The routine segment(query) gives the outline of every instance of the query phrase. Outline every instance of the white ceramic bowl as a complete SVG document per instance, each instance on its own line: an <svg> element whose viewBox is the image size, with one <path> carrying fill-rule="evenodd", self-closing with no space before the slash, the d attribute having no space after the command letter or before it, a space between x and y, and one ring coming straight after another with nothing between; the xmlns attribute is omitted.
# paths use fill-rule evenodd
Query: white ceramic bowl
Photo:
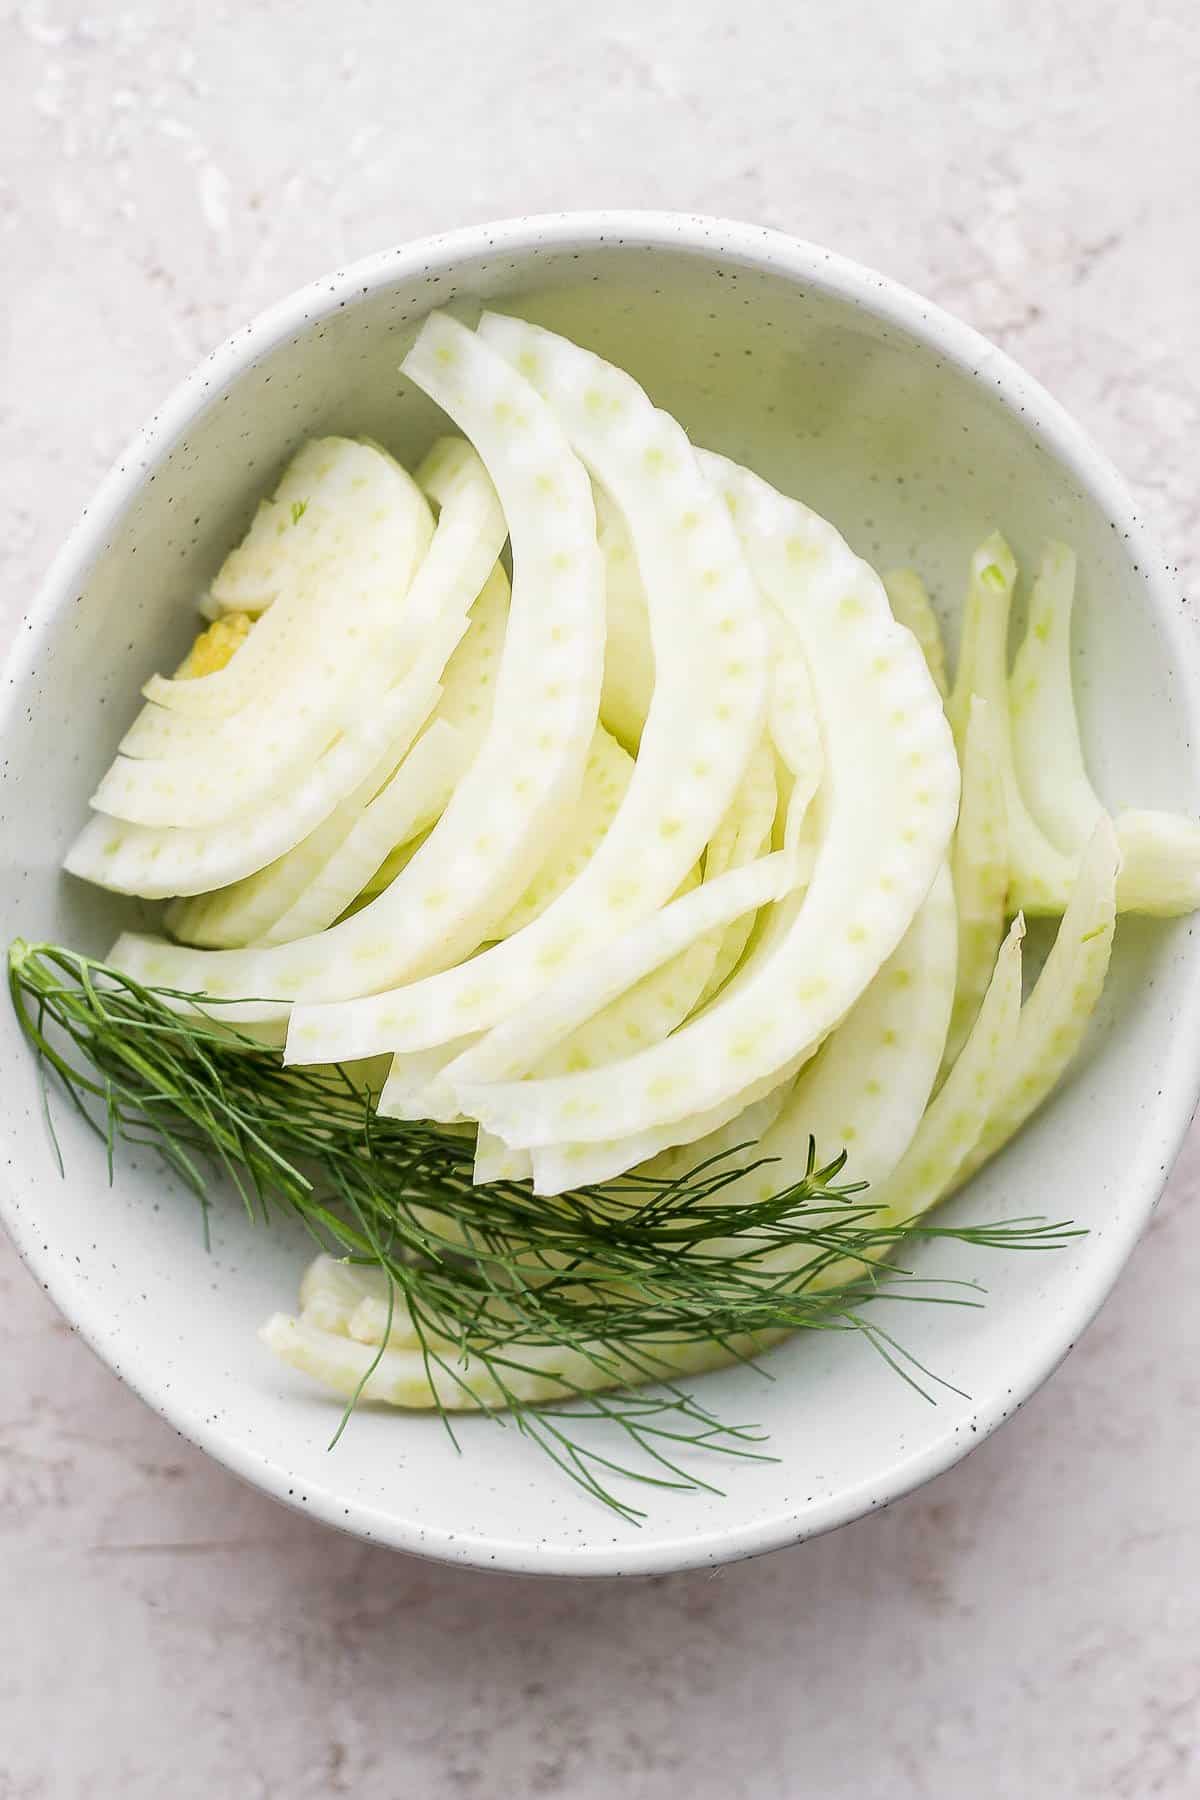
<svg viewBox="0 0 1200 1800"><path fill-rule="evenodd" d="M191 635L194 597L295 445L316 431L372 435L409 459L436 431L436 411L396 373L418 321L431 306L489 301L566 331L627 367L701 442L744 461L823 511L877 565L914 560L942 595L957 596L970 547L999 524L1026 565L1049 534L1076 545L1082 573L1077 655L1087 749L1109 801L1200 809L1195 742L1200 734L1193 643L1168 577L1111 468L1048 396L978 335L902 289L829 253L759 229L675 215L589 213L474 228L383 254L298 293L214 352L156 415L103 486L53 568L8 663L0 714L4 847L0 897L2 930L103 951L128 908L59 875L59 861L149 672L171 662ZM1069 1214L1090 1229L1070 1250L1042 1255L926 1248L920 1271L980 1278L990 1290L986 1311L907 1307L897 1325L919 1358L973 1397L927 1404L851 1336L795 1340L770 1357L771 1384L745 1368L704 1379L721 1410L768 1427L778 1463L717 1468L725 1497L655 1493L643 1527L625 1526L563 1482L514 1431L466 1419L457 1456L435 1419L362 1410L333 1453L327 1452L336 1406L279 1366L254 1338L259 1321L292 1300L307 1246L288 1226L250 1228L234 1202L214 1213L212 1254L205 1255L195 1206L148 1157L123 1154L110 1192L99 1145L59 1107L66 1179L52 1162L30 1058L6 1010L0 1019L5 1221L34 1273L89 1344L172 1425L253 1484L337 1526L428 1556L508 1569L581 1573L647 1572L726 1560L799 1540L877 1508L952 1464L1020 1405L1056 1365L1103 1300L1151 1212L1198 1095L1200 945L1189 923L1123 922L1101 1022L1083 1064L1030 1128L948 1210L953 1219Z"/></svg>

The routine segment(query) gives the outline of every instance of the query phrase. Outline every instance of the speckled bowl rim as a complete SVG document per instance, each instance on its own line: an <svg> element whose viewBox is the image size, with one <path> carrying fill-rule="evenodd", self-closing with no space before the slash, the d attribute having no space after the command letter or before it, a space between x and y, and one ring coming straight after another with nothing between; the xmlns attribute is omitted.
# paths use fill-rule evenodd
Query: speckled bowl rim
<svg viewBox="0 0 1200 1800"><path fill-rule="evenodd" d="M175 390L119 458L53 562L4 666L0 742L19 708L37 656L124 509L201 412L260 356L369 292L429 272L451 273L461 261L491 252L594 249L605 243L685 254L780 275L805 288L831 294L915 338L997 397L1032 432L1125 537L1145 578L1148 604L1162 630L1190 721L1200 729L1200 662L1169 573L1116 470L1062 407L1012 360L969 326L890 279L816 245L764 228L700 215L623 210L566 212L465 227L373 255L297 290L221 344ZM338 1529L436 1560L510 1572L589 1575L652 1574L742 1559L820 1535L900 1498L961 1460L1035 1392L1059 1364L1103 1303L1152 1214L1200 1097L1200 1036L1193 1043L1181 1019L1159 1103L1126 1172L1124 1207L1113 1227L1096 1240L1076 1304L1063 1312L1054 1350L1006 1372L995 1396L977 1408L968 1434L953 1431L872 1477L806 1508L803 1519L789 1512L663 1542L585 1544L550 1551L536 1540L440 1533L373 1506L350 1501L332 1483L307 1489L304 1507L289 1496L290 1474L168 1389L151 1354L131 1373L126 1345L119 1376L186 1439L255 1487ZM110 1367L114 1365L113 1321L87 1284L47 1251L32 1223L0 1191L0 1214L21 1255L68 1323ZM1200 963L1200 936L1189 960Z"/></svg>

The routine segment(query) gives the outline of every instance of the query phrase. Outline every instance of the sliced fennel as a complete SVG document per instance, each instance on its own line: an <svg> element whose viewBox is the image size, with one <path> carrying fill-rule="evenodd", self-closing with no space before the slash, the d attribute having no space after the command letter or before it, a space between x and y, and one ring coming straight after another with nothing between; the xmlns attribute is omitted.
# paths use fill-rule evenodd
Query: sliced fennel
<svg viewBox="0 0 1200 1800"><path fill-rule="evenodd" d="M447 967L476 945L487 922L516 900L576 800L598 712L603 626L603 591L590 482L550 412L530 384L476 336L443 314L427 320L403 367L469 433L487 467L508 517L514 564L513 594L491 721L484 742L438 823L404 870L376 900L329 930L293 944L233 951L187 951L134 935L121 939L113 954L120 965L148 979L219 996L267 995L278 999L246 1004L237 1017L285 1017L292 1000L338 1000L375 991L429 969ZM356 1053L343 1050L311 1061L352 1060ZM375 1050L395 1047L385 1036Z"/></svg>
<svg viewBox="0 0 1200 1800"><path fill-rule="evenodd" d="M386 1308L390 1284L382 1271L374 1267L350 1263L321 1253L306 1269L300 1287L301 1317L309 1324L322 1330L351 1334L351 1324L365 1301L380 1301Z"/></svg>
<svg viewBox="0 0 1200 1800"><path fill-rule="evenodd" d="M551 1196L582 1186L605 1183L638 1165L650 1165L655 1157L684 1139L677 1122L666 1126L655 1126L616 1139L592 1141L568 1141L533 1148L530 1153L534 1193ZM717 1105L689 1116L686 1122L686 1149L704 1146L688 1159L692 1166L701 1161L709 1146L743 1142L739 1120L757 1120L760 1128L773 1119L783 1103L804 1058L801 1054L757 1081L724 1097Z"/></svg>
<svg viewBox="0 0 1200 1800"><path fill-rule="evenodd" d="M346 1397L406 1407L458 1411L503 1408L516 1399L528 1404L685 1373L700 1373L755 1354L763 1347L759 1339L739 1335L707 1342L656 1340L652 1346L601 1344L585 1347L520 1345L503 1360L503 1381L496 1379L495 1361L461 1355L456 1346L442 1348L435 1340L425 1348L379 1348L277 1313L263 1326L259 1337L285 1362Z"/></svg>
<svg viewBox="0 0 1200 1800"><path fill-rule="evenodd" d="M428 836L429 832L421 832L406 843L398 846L391 852L365 886L347 911L347 917L361 910L379 896L409 864ZM286 1027L283 1034L286 1039Z"/></svg>
<svg viewBox="0 0 1200 1800"><path fill-rule="evenodd" d="M469 1086L530 1070L554 1047L649 974L677 956L700 938L741 914L783 897L797 877L795 856L782 851L699 884L611 942L593 957L547 981L534 1001L494 1028L444 1070L443 1083L457 1097Z"/></svg>
<svg viewBox="0 0 1200 1800"><path fill-rule="evenodd" d="M403 754L402 742L367 774L366 778L320 825L290 851L232 886L174 903L166 915L173 934L183 942L209 948L234 948L257 942L291 909L338 851ZM467 629L443 671L441 693L424 736L440 727L454 734L459 774L469 765L486 730L494 687L494 669L502 646L509 601L509 583L499 564L492 571L472 607ZM415 809L433 823L447 800L439 781L440 762L426 763L432 785L425 802ZM392 851L363 887L380 893L409 858L393 861Z"/></svg>
<svg viewBox="0 0 1200 1800"><path fill-rule="evenodd" d="M598 1066L665 1038L718 986L738 958L758 912L752 905L725 924L712 927L615 997L537 1060L531 1069L538 1077ZM703 879L707 883L768 853L776 798L773 759L763 745L752 758L734 800L706 850L703 861ZM696 886L702 874L698 866L682 883L676 899Z"/></svg>
<svg viewBox="0 0 1200 1800"><path fill-rule="evenodd" d="M606 639L604 673L600 707L601 721L626 749L636 755L653 693L655 668L646 597L630 535L620 511L601 486L595 489L598 540L605 562L606 608Z"/></svg>
<svg viewBox="0 0 1200 1800"><path fill-rule="evenodd" d="M1174 916L1196 910L1200 903L1200 823L1180 814L1134 808L1118 814L1114 822L1122 861L1117 884L1117 909L1161 916Z"/></svg>
<svg viewBox="0 0 1200 1800"><path fill-rule="evenodd" d="M740 866L771 850L774 824L779 807L779 788L774 760L765 744L751 760L732 809L705 853L704 876L708 881L728 868ZM696 1004L703 1005L721 988L742 957L754 928L756 915L746 914L726 927L719 941L712 946L710 965Z"/></svg>
<svg viewBox="0 0 1200 1800"><path fill-rule="evenodd" d="M948 697L947 667L941 628L925 585L915 570L907 568L889 571L882 578L896 621L912 632L921 648L931 675L944 700Z"/></svg>
<svg viewBox="0 0 1200 1800"><path fill-rule="evenodd" d="M444 629L448 621L464 623L493 572L509 532L498 494L477 451L462 437L446 437L437 440L416 471L416 483L439 510L430 548L394 621L396 644L406 668L414 665L425 649L430 635Z"/></svg>
<svg viewBox="0 0 1200 1800"><path fill-rule="evenodd" d="M1009 863L1002 735L1003 724L986 701L972 694L962 756L962 796L952 855L953 884L957 910L957 981L943 1064L948 1069L958 1054L973 1023L991 979L1004 929Z"/></svg>
<svg viewBox="0 0 1200 1800"><path fill-rule="evenodd" d="M1009 686L1013 763L1020 790L1035 821L1060 851L1069 856L1079 851L1091 836L1104 811L1086 773L1071 681L1071 622L1076 576L1075 553L1061 543L1047 545L1030 597L1027 628L1015 660Z"/></svg>
<svg viewBox="0 0 1200 1800"><path fill-rule="evenodd" d="M539 1077L600 1066L665 1038L719 986L740 955L758 912L752 905L724 925L717 924L631 984L535 1061L530 1070ZM734 801L705 852L702 878L708 883L769 853L776 792L773 759L764 745L752 758ZM702 874L697 866L677 891L677 899L697 885Z"/></svg>
<svg viewBox="0 0 1200 1800"><path fill-rule="evenodd" d="M753 924L757 910L751 906L737 917L699 933L691 943L648 971L533 1061L530 1070L540 1076L599 1066L666 1037L705 998L726 957L731 968ZM703 858L703 878L707 883L770 852L770 831L777 799L773 759L765 745L754 754L732 804L709 845ZM699 883L700 869L693 870L676 895L677 900ZM510 1152L510 1158L526 1157L524 1152Z"/></svg>
<svg viewBox="0 0 1200 1800"><path fill-rule="evenodd" d="M759 1098L747 1103L731 1120L684 1147L667 1151L643 1164L640 1172L654 1176L666 1176L675 1180L712 1161L720 1161L725 1168L734 1169L738 1166L731 1160L735 1152L744 1152L739 1161L758 1161L760 1153L759 1146L789 1109L791 1096L804 1074L803 1069L798 1077L793 1071ZM739 1184L732 1183L721 1191L733 1198ZM808 1146L806 1137L804 1147L806 1159ZM753 1178L745 1176L747 1187Z"/></svg>
<svg viewBox="0 0 1200 1800"><path fill-rule="evenodd" d="M302 569L295 584L307 613L304 652L262 670L252 699L230 717L182 719L161 707L147 707L124 741L124 747L97 788L92 803L96 810L147 826L202 828L250 811L272 793L292 783L355 717L404 672L395 624L433 531L428 507L411 479L394 464L391 504L378 504L368 521L351 507L326 558ZM232 672L250 649L263 625L256 628L224 669L190 684L196 687Z"/></svg>
<svg viewBox="0 0 1200 1800"><path fill-rule="evenodd" d="M604 1065L661 1041L724 984L760 920L796 908L812 868L802 849L786 850L794 868L787 888L765 907L748 909L722 929L711 930L606 1006L534 1065L529 1073L538 1079ZM707 884L771 851L772 804L776 793L772 759L764 746L753 760L735 802L705 855L704 877ZM612 1143L569 1143L538 1149L528 1161L536 1192L554 1194L576 1184L606 1180L676 1140L673 1125ZM731 1112L762 1130L774 1115L794 1070L790 1068L729 1099L709 1115L710 1125L724 1124ZM698 1119L696 1129L708 1133L695 1148L694 1163L715 1152L716 1131Z"/></svg>
<svg viewBox="0 0 1200 1800"><path fill-rule="evenodd" d="M1076 569L1074 553L1063 544L1048 545L1031 596L1027 631L1017 655L1009 685L1014 763L1021 792L1042 830L1067 857L1078 858L1106 812L1087 775L1072 684L1070 636ZM1117 909L1168 916L1193 910L1200 902L1200 823L1174 813L1138 810L1121 813L1115 822L1122 860L1117 886ZM1066 906L1075 877L1074 863L1060 871L1057 911Z"/></svg>
<svg viewBox="0 0 1200 1800"><path fill-rule="evenodd" d="M738 527L764 592L796 623L812 670L829 774L828 816L811 883L793 922L770 952L748 962L712 1005L663 1043L607 1068L538 1081L460 1085L459 1100L487 1129L518 1148L611 1140L678 1123L677 1142L695 1141L695 1120L761 1080L780 1079L789 1062L809 1052L848 1010L907 928L944 857L958 804L958 772L939 697L912 636L894 623L880 583L828 525L734 465L708 457L704 467L735 493ZM853 710L834 698L854 694Z"/></svg>
<svg viewBox="0 0 1200 1800"><path fill-rule="evenodd" d="M813 686L800 632L791 618L771 607L767 613L771 644L772 675L769 716L770 736L795 785L809 800L817 790L823 767L823 753ZM803 808L796 808L797 819Z"/></svg>
<svg viewBox="0 0 1200 1800"><path fill-rule="evenodd" d="M479 331L546 398L573 445L619 505L631 534L647 597L657 676L632 778L611 827L577 879L533 922L477 958L393 993L295 1011L288 1039L289 1062L323 1061L393 1049L419 1049L495 1023L530 1001L553 969L592 952L669 900L699 856L731 800L761 734L767 695L767 648L757 595L732 528L679 425L655 408L631 378L561 338L521 322L487 315Z"/></svg>
<svg viewBox="0 0 1200 1800"><path fill-rule="evenodd" d="M535 1061L538 1076L600 1065L664 1037L700 1003L707 982L723 956L731 951L730 934L741 944L756 914L753 908L727 925L718 924L639 978ZM560 849L547 862L515 910L534 918L570 878L571 865L580 862L580 849L597 842L629 779L630 759L602 728L598 730L576 815ZM768 852L775 791L772 758L760 749L703 859L706 880ZM382 1098L381 1111L394 1117L452 1120L462 1117L448 1087L434 1079L459 1052L455 1046L399 1054L393 1058L393 1075ZM528 1159L511 1152L503 1161L509 1176L529 1173ZM681 884L677 899L700 883L699 865ZM498 939L514 928L511 917L493 932Z"/></svg>
<svg viewBox="0 0 1200 1800"><path fill-rule="evenodd" d="M926 1110L903 1156L888 1176L872 1192L873 1222L883 1227L915 1221L939 1201L964 1175L1016 1050L1021 1006L1021 948L1025 927L1020 916L1013 923L1002 946L987 993L957 1061L937 1095ZM853 1275L855 1271L833 1261L817 1275L815 1285L826 1290ZM796 1266L796 1257L777 1259L786 1266Z"/></svg>
<svg viewBox="0 0 1200 1800"><path fill-rule="evenodd" d="M964 754L972 695L982 698L996 722L996 746L1000 756L1000 775L1004 791L1010 871L1010 907L1032 913L1061 911L1060 896L1071 887L1075 864L1054 846L1032 817L1019 788L1014 762L1008 706L1007 641L1012 595L1018 569L1006 541L996 532L973 553L963 615L961 646L955 680L947 708L961 758Z"/></svg>
<svg viewBox="0 0 1200 1800"><path fill-rule="evenodd" d="M1042 1101L1076 1052L1105 980L1116 910L1181 911L1200 902L1200 822L1144 811L1109 822L1085 770L1069 673L1074 557L1054 544L1045 555L1011 680L1005 650L1016 564L997 535L974 556L953 693L930 597L911 570L878 581L828 525L740 468L700 452L629 377L549 332L489 314L475 333L439 314L427 321L404 368L476 440L441 439L412 481L377 445L322 439L295 458L212 586L213 626L172 679L154 678L68 867L115 889L174 898L168 923L196 947L125 935L109 968L47 947L16 947L9 976L43 1056L42 1020L87 1027L111 1130L136 1120L189 1180L186 1145L213 1141L264 1195L279 1196L347 1260L319 1256L302 1281L298 1319L273 1318L263 1336L281 1356L344 1394L415 1406L518 1408L522 1429L543 1430L530 1406L755 1354L785 1330L852 1317L910 1224L998 1149ZM1055 948L1021 1008L1021 915L1003 940L1005 907L1064 912ZM640 1395L599 1409L640 1419L657 1402ZM835 1182L843 1150L846 1180L871 1184L861 1204ZM514 596L498 559L511 524ZM196 1136L174 1137L164 1099ZM735 1178L693 1172L712 1158Z"/></svg>
<svg viewBox="0 0 1200 1800"><path fill-rule="evenodd" d="M260 941L268 929L290 908L338 851L387 777L388 770L378 763L359 786L348 795L313 832L265 867L227 887L172 901L164 915L170 932L179 942L203 948L233 948Z"/></svg>
<svg viewBox="0 0 1200 1800"><path fill-rule="evenodd" d="M152 676L142 691L156 706L198 720L217 720L260 699L267 684L282 677L295 663L314 659L312 604L317 595L310 577L351 542L376 511L384 511L396 526L399 554L405 556L411 524L405 509L420 513L411 477L377 447L341 438L325 438L307 443L288 466L273 500L261 505L245 541L232 552L212 586L220 605L251 613L267 610L235 657L221 670L196 680ZM145 731L151 736L165 723L156 711L147 712Z"/></svg>
<svg viewBox="0 0 1200 1800"><path fill-rule="evenodd" d="M987 1114L984 1096L995 1093L998 1077L1012 1049L1021 992L1021 946L1025 924L1015 920L1001 950L983 1003L953 1070L910 1134L903 1154L890 1169L880 1168L873 1194L885 1217L905 1221L934 1204L949 1185L975 1141Z"/></svg>
<svg viewBox="0 0 1200 1800"><path fill-rule="evenodd" d="M479 1034L470 1034L451 1043L395 1055L390 1060L387 1078L379 1098L378 1109L382 1116L411 1120L432 1119L442 1123L454 1123L463 1119L451 1092L441 1080L444 1070L479 1041Z"/></svg>
<svg viewBox="0 0 1200 1800"><path fill-rule="evenodd" d="M781 1067L773 1068L744 1087L732 1088L714 1104L680 1122L672 1121L609 1140L562 1142L533 1149L531 1159L534 1188L540 1194L552 1195L582 1184L601 1184L635 1165L647 1164L674 1145L683 1145L678 1157L693 1164L745 1141L743 1134L748 1125L758 1131L766 1129L780 1111L797 1074L818 1047L815 1043L806 1045ZM804 809L804 827L786 826L783 835L786 852L796 860L795 879L789 891L754 919L753 942L738 979L750 981L787 940L795 924L815 862L814 846L820 839L820 808L805 808L803 791L794 787L789 804L792 814Z"/></svg>
<svg viewBox="0 0 1200 1800"><path fill-rule="evenodd" d="M747 1172L723 1190L723 1199L767 1199L794 1170L807 1166L811 1140L819 1166L844 1149L847 1179L875 1184L890 1175L911 1140L926 1109L945 1038L955 980L955 912L949 871L943 867L904 938L848 1015L799 1074L734 1116L726 1125L691 1144L657 1157L642 1173L678 1181L713 1157L731 1171L748 1162ZM711 1247L714 1254L729 1253L729 1244Z"/></svg>
<svg viewBox="0 0 1200 1800"><path fill-rule="evenodd" d="M1022 1010L1015 1048L993 1100L985 1128L958 1173L963 1180L1007 1142L1046 1098L1076 1054L1100 996L1109 965L1115 921L1119 847L1111 822L1102 817L1080 863L1078 881L1058 929L1055 943Z"/></svg>
<svg viewBox="0 0 1200 1800"><path fill-rule="evenodd" d="M776 1159L745 1180L760 1197L777 1190L782 1174L806 1164L810 1136L815 1142L818 1166L845 1150L847 1179L875 1184L891 1174L908 1146L926 1109L943 1052L955 985L955 898L948 870L943 866L900 944L792 1088L774 1125L757 1136L752 1157ZM661 1165L671 1173L683 1173L694 1145ZM740 1142L735 1121L724 1143L710 1148L724 1150Z"/></svg>
<svg viewBox="0 0 1200 1800"><path fill-rule="evenodd" d="M607 731L598 726L587 763L580 800L559 846L552 852L515 908L486 934L500 940L538 916L578 873L607 829L627 787L633 761ZM469 1045L479 1041L479 1032L432 1049L397 1053L392 1059L390 1075L379 1104L383 1115L416 1120L430 1118L449 1123L462 1117L448 1089L439 1082L440 1074ZM510 1178L517 1174L517 1154L505 1153L504 1166ZM623 994L618 1006L631 999Z"/></svg>
<svg viewBox="0 0 1200 1800"><path fill-rule="evenodd" d="M396 846L407 842L439 818L466 766L465 747L454 728L436 717L378 793L369 801L339 846L294 901L257 941L267 945L288 943L323 930L338 919Z"/></svg>
<svg viewBox="0 0 1200 1800"><path fill-rule="evenodd" d="M722 928L716 927L638 980L580 1025L536 1062L535 1073L542 1075L590 1067L618 1059L637 1046L663 1038L696 1006L707 974L712 968ZM676 892L677 900L700 885L701 871L697 864Z"/></svg>
<svg viewBox="0 0 1200 1800"><path fill-rule="evenodd" d="M404 489L387 505L377 492L369 514L355 504L326 559L297 578L312 584L309 652L284 678L265 682L255 704L226 719L193 721L148 707L139 725L165 720L164 730L191 734L186 744L170 739L158 751L142 743L136 726L124 743L136 738L140 762L120 757L94 797L99 810L144 824L196 828L248 811L265 795L286 786L349 720L371 709L376 697L440 644L449 658L466 627L468 610L488 577L505 540L506 526L496 494L477 455L460 439L440 440L418 472L418 484L441 508L427 556L429 514L423 502L410 506L409 553L406 560L395 515L403 509Z"/></svg>
<svg viewBox="0 0 1200 1800"><path fill-rule="evenodd" d="M443 671L436 717L454 728L473 761L490 727L511 602L510 584L503 568L497 563L471 607L467 628Z"/></svg>
<svg viewBox="0 0 1200 1800"><path fill-rule="evenodd" d="M588 755L580 795L559 839L514 907L487 929L485 936L499 940L511 936L531 923L578 878L596 852L619 810L635 770L632 758L602 726L597 726Z"/></svg>
<svg viewBox="0 0 1200 1800"><path fill-rule="evenodd" d="M88 822L63 861L67 872L102 887L151 899L206 894L261 870L301 842L388 757L393 765L407 750L433 710L440 692L435 671L419 667L386 695L368 719L339 738L294 787L275 796L259 810L216 827L190 830L139 826L98 813ZM202 956L233 952L195 952Z"/></svg>
<svg viewBox="0 0 1200 1800"><path fill-rule="evenodd" d="M328 437L311 440L289 461L271 498L259 504L247 534L226 558L210 586L209 599L217 613L244 612L257 616L292 591L297 568L297 543L307 546L307 562L324 560L332 547L329 534L343 529L352 511L362 518L389 502L393 459L377 445L345 438Z"/></svg>
<svg viewBox="0 0 1200 1800"><path fill-rule="evenodd" d="M513 1180L527 1180L532 1178L532 1162L529 1152L511 1149L480 1127L477 1136L473 1173L474 1185L484 1186L494 1182Z"/></svg>
<svg viewBox="0 0 1200 1800"><path fill-rule="evenodd" d="M487 580L467 620L463 610L483 559L478 545L495 541L490 482L484 492L473 465L443 456L426 475L432 496L444 500L436 537L456 551L435 563L442 578L435 584L426 574L428 558L418 579L424 597L419 611L428 625L423 646L410 671L335 742L294 787L281 790L259 809L214 830L137 827L101 816L88 823L64 865L72 872L101 885L151 898L205 894L257 874L295 848L353 795L328 837L333 838L406 752L439 697L439 676L447 683L438 708L442 718L462 727L468 748L478 742L490 710L490 673L484 665L492 658L508 605L508 581L498 566ZM241 895L233 899L234 921L229 931L221 922L223 903L215 900L204 921L213 929L202 941L228 946L237 930ZM286 894L274 916L299 893L293 884L310 865L304 859L266 882L271 895ZM265 917L266 895L256 895L247 943ZM465 529L474 522L483 538Z"/></svg>

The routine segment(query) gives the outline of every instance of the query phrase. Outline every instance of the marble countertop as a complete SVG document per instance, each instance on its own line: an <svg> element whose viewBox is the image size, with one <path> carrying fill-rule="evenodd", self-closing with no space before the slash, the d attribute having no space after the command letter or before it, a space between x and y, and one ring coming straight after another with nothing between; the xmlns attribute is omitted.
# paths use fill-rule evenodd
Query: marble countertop
<svg viewBox="0 0 1200 1800"><path fill-rule="evenodd" d="M715 1573L591 1585L478 1575L421 1564L331 1535L249 1491L173 1436L68 1333L6 1244L0 1244L0 1800L309 1797L630 1800L875 1800L1129 1800L1200 1793L1200 1235L1190 1208L1200 1177L1200 1137L1193 1136L1150 1233L1100 1320L1046 1391L966 1463L888 1512L807 1547ZM634 204L721 212L793 230L882 268L969 318L1043 379L1119 460L1186 581L1197 573L1199 387L1194 300L1200 269L1200 30L1191 0L1006 0L814 3L612 0L595 11L535 0L425 9L406 1L54 0L0 3L0 493L0 627L10 626L91 487L162 393L225 332L302 280L372 249L457 222L570 206Z"/></svg>

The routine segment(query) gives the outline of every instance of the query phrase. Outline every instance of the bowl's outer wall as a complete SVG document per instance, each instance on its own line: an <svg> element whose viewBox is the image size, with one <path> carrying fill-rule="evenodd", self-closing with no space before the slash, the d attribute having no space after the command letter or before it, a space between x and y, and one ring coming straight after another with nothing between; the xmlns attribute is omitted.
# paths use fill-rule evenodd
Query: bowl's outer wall
<svg viewBox="0 0 1200 1800"><path fill-rule="evenodd" d="M57 566L9 667L2 735L0 913L5 931L102 950L128 910L57 873L98 774L135 709L138 682L179 655L195 627L194 600L291 452L314 432L368 434L410 460L439 429L439 414L397 371L423 313L445 302L472 318L482 300L560 328L625 365L702 442L743 460L824 512L877 567L913 561L928 578L952 627L969 549L994 525L1006 531L1026 569L1051 534L1076 546L1082 570L1076 657L1088 752L1110 802L1199 808L1190 666L1170 587L1145 562L1136 527L1059 414L987 346L892 289L870 310L866 277L766 235L759 249L733 230L595 234L529 226L384 260L330 282L249 334L252 363L228 345L173 403L164 436L115 476ZM981 1279L990 1290L986 1310L906 1308L890 1321L921 1360L971 1395L927 1404L852 1337L793 1343L771 1359L774 1384L745 1369L706 1379L704 1396L724 1413L767 1426L778 1463L717 1469L727 1497L653 1493L644 1528L625 1527L552 1474L514 1432L467 1420L460 1458L436 1421L361 1411L333 1454L326 1451L336 1411L272 1361L252 1335L261 1317L292 1302L306 1245L286 1224L251 1228L232 1205L215 1210L207 1256L195 1207L146 1155L123 1154L110 1192L99 1146L61 1106L56 1113L67 1173L58 1180L28 1056L7 1013L0 1022L6 1219L34 1269L85 1336L159 1410L243 1475L347 1528L431 1554L511 1567L611 1572L725 1559L796 1539L878 1505L951 1461L1032 1391L1103 1297L1155 1197L1195 1096L1196 1062L1185 1024L1197 998L1198 960L1190 923L1124 923L1102 1023L1084 1064L1036 1122L954 1206L952 1216L1074 1215L1091 1233L1069 1252L1023 1256L950 1248L921 1252L920 1271Z"/></svg>

